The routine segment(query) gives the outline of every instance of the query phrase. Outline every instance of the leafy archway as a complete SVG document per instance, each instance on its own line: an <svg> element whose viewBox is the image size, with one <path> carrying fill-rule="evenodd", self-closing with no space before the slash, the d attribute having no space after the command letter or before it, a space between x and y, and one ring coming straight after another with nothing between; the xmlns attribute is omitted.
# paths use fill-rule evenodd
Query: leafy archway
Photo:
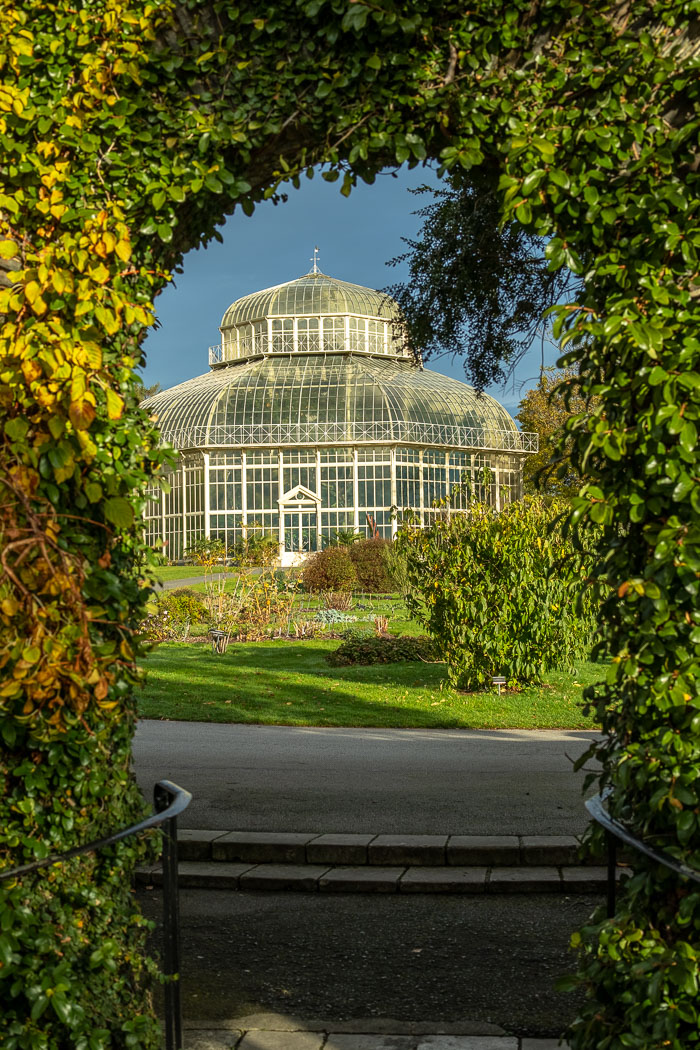
<svg viewBox="0 0 700 1050"><path fill-rule="evenodd" d="M0 292L3 426L0 479L3 793L0 845L4 865L70 846L124 820L139 806L129 772L137 648L132 632L142 613L145 564L137 522L143 483L163 458L135 400L133 373L155 297L186 250L211 236L227 211L253 204L320 162L346 193L358 177L370 181L381 167L435 158L447 168L487 164L500 173L504 216L547 238L550 263L581 275L584 291L557 319L569 364L578 364L584 390L597 395L596 412L572 425L575 465L594 480L575 501L572 527L601 526L604 538L594 574L601 591L608 678L591 696L605 727L602 782L615 785L614 813L691 864L700 865L698 598L700 491L697 461L698 365L697 0L557 0L478 0L471 5L350 0L287 0L265 7L250 2L135 0L0 0L5 35L0 43L1 259L11 279ZM126 891L134 850L123 845L91 866L65 865L44 881L2 888L0 950L3 1012L14 1048L155 1046L154 1026L141 1002L140 933ZM616 919L582 932L582 973L592 995L571 1035L575 1046L695 1046L700 900L651 866L643 865L620 899Z"/></svg>

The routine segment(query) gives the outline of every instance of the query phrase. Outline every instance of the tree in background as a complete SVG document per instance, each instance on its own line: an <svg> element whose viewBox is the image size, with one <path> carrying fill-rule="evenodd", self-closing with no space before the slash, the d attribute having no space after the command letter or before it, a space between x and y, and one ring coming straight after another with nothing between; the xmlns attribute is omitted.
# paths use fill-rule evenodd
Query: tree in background
<svg viewBox="0 0 700 1050"><path fill-rule="evenodd" d="M601 404L596 395L584 396L578 369L569 367L563 369L545 368L536 387L528 391L520 403L517 418L523 430L537 433L539 437L539 452L525 458L524 477L526 491L534 491L565 498L577 495L585 480L571 462L572 440L567 430L567 424L580 414L587 415Z"/></svg>
<svg viewBox="0 0 700 1050"><path fill-rule="evenodd" d="M502 223L502 194L498 187L499 172L495 167L484 165L465 170L457 169L446 178L444 189L424 187L412 192L433 195L433 201L418 212L424 221L416 240L404 239L410 250L391 261L391 265L407 262L411 279L387 289L400 304L409 326L411 345L424 359L447 354L464 357L466 373L478 390L503 379L543 331L545 311L566 296L569 286L578 283L567 268L550 269L544 254L544 240L515 219Z"/></svg>

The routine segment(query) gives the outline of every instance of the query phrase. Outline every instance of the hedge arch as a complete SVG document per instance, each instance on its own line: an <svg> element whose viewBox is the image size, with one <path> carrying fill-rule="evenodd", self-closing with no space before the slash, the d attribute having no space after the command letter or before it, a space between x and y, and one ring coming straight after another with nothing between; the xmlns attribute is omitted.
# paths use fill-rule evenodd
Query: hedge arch
<svg viewBox="0 0 700 1050"><path fill-rule="evenodd" d="M698 0L474 0L473 4L347 0L282 0L274 5L218 0L23 0L0 0L4 32L0 47L0 255L3 265L0 396L5 419L0 451L2 784L0 862L6 866L75 844L131 817L140 804L129 771L138 649L133 631L141 616L148 566L137 524L143 486L162 461L153 431L135 403L132 374L157 296L185 251L209 238L234 206L246 210L320 164L344 193L385 166L435 159L445 167L485 165L501 179L504 215L549 238L549 259L584 276L583 299L558 311L567 363L581 365L583 391L598 394L596 413L573 423L577 465L595 480L575 499L572 529L596 522L604 537L593 576L600 591L608 677L590 696L604 724L601 783L615 786L614 814L690 864L700 867L699 527L698 416ZM127 892L136 849L123 844L97 860L55 868L47 879L0 888L0 998L8 1048L114 1048L158 1045L144 990L140 924ZM600 917L577 936L588 1000L569 1037L576 1048L699 1046L697 1000L700 900L687 886L642 861L609 923Z"/></svg>

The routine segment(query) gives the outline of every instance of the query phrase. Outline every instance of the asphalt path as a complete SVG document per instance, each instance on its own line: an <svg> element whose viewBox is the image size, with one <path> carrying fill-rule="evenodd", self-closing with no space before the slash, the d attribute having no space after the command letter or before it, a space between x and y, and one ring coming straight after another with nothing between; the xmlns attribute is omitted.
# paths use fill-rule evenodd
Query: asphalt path
<svg viewBox="0 0 700 1050"><path fill-rule="evenodd" d="M582 799L583 772L573 773L572 765L597 734L583 731L349 729L219 724L142 720L138 725L134 746L134 770L146 797L151 797L154 781L169 778L194 793L194 801L180 820L182 827L226 830L424 834L579 834L588 822Z"/></svg>
<svg viewBox="0 0 700 1050"><path fill-rule="evenodd" d="M180 892L183 1012L186 1020L205 1022L214 1029L217 1021L268 1012L310 1020L383 1019L387 1032L398 1029L388 1020L439 1024L466 1021L498 1025L512 1035L556 1038L571 1020L582 997L555 991L555 979L575 969L575 959L568 947L571 933L585 922L602 898L560 894L492 895L252 893L185 889ZM147 916L160 925L163 906L159 891L141 890L138 896Z"/></svg>

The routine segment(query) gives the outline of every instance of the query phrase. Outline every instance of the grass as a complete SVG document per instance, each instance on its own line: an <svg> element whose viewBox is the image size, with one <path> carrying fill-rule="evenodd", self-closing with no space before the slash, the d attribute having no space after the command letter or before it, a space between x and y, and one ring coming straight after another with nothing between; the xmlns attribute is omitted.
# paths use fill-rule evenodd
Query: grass
<svg viewBox="0 0 700 1050"><path fill-rule="evenodd" d="M157 581L165 582L175 580L199 577L203 576L204 573L201 567L193 565L186 565L184 566L159 566L154 570Z"/></svg>
<svg viewBox="0 0 700 1050"><path fill-rule="evenodd" d="M592 663L580 663L573 674L551 672L544 684L498 695L494 689L470 695L453 690L447 683L444 665L416 663L330 668L323 655L340 644L336 641L317 640L302 642L231 643L225 656L213 655L208 644L163 644L146 660L147 680L139 702L140 717L213 722L352 727L460 728L595 729L594 720L584 717L580 709L582 687L600 678L601 669Z"/></svg>

